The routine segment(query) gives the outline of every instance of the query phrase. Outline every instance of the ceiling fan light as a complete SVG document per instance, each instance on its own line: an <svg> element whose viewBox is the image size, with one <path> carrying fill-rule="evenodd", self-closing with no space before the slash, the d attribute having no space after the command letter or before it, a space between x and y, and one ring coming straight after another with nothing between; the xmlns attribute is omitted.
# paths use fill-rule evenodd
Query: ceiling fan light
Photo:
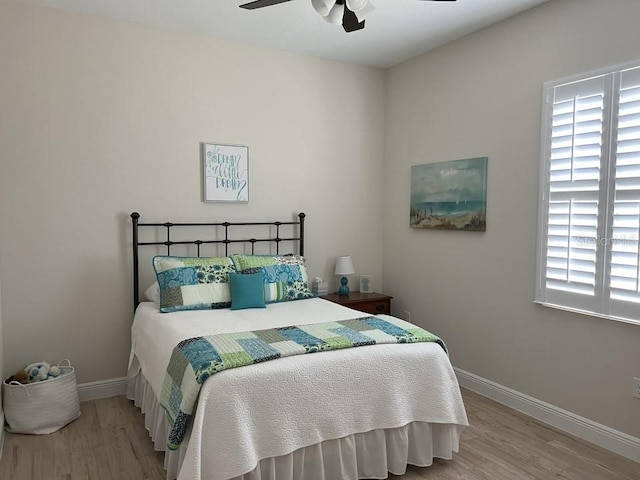
<svg viewBox="0 0 640 480"><path fill-rule="evenodd" d="M369 0L346 0L346 4L349 9L354 12L358 12L360 10L364 8L370 3Z"/></svg>
<svg viewBox="0 0 640 480"><path fill-rule="evenodd" d="M321 16L325 17L329 14L331 9L333 8L336 3L336 0L310 0L314 8Z"/></svg>
<svg viewBox="0 0 640 480"><path fill-rule="evenodd" d="M329 12L324 18L327 22L333 24L338 25L342 24L343 17L344 13L344 4L338 4L336 3Z"/></svg>
<svg viewBox="0 0 640 480"><path fill-rule="evenodd" d="M367 0L364 4L360 9L355 9L350 7L348 8L355 13L357 17L359 22L364 21L368 15L372 13L376 8ZM347 0L347 7L349 4L351 0Z"/></svg>

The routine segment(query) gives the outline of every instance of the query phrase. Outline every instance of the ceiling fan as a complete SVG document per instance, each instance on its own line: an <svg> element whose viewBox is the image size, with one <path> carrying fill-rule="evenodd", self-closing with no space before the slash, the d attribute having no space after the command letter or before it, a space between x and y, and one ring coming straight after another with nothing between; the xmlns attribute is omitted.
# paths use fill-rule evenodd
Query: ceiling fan
<svg viewBox="0 0 640 480"><path fill-rule="evenodd" d="M367 0L311 0L312 4L318 13L323 16L327 22L335 24L341 24L346 32L351 32L363 29L365 25L365 19L368 14L372 12L376 8ZM239 6L241 8L249 10L262 8L291 1L292 0L256 0ZM455 0L420 0L423 1L457 1Z"/></svg>

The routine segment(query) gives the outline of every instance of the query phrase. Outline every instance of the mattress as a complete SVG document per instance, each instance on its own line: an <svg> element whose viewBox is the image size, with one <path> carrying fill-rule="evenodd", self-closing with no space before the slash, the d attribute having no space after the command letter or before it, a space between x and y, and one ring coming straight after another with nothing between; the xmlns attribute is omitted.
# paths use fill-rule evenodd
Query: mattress
<svg viewBox="0 0 640 480"><path fill-rule="evenodd" d="M457 451L460 432L468 422L453 369L444 350L436 343L376 345L285 358L221 372L211 377L203 384L188 441L180 451L176 465L168 470L168 476L196 480L225 480L239 478L267 478L262 473L272 470L270 478L280 480L282 475L275 475L276 465L264 466L269 459L288 459L292 464L309 463L311 459L293 461L295 456L315 446L320 449L350 441L355 449L348 457L357 456L355 442L370 438L372 443L381 448L381 438L391 434L388 447L394 448L393 432L405 439L407 450L425 445L424 436L441 451L431 455L450 459L452 451ZM155 408L154 429L161 411L157 407L166 368L173 348L179 341L190 337L350 319L362 317L363 313L320 299L309 299L268 305L267 309L190 311L160 314L155 303L145 302L138 307L132 328L132 345L129 373L132 387L131 396L144 405L141 392L146 390L146 409ZM350 459L364 470L376 455L367 460ZM384 478L377 469L373 475L360 478ZM424 457L413 463L429 464ZM411 430L414 442L406 442ZM345 473L341 478L353 478Z"/></svg>

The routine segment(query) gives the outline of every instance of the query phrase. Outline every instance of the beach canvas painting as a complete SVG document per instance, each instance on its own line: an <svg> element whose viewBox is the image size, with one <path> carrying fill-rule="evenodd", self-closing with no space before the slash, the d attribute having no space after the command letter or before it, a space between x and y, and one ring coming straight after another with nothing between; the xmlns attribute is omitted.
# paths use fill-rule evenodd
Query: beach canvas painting
<svg viewBox="0 0 640 480"><path fill-rule="evenodd" d="M411 177L411 200L410 223L411 228L426 229L476 231L486 231L486 202L488 157L473 158L412 166Z"/></svg>

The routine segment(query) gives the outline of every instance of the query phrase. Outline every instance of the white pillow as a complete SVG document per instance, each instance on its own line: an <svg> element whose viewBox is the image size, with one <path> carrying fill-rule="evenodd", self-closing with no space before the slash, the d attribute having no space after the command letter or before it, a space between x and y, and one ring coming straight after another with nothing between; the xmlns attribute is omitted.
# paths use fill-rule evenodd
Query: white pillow
<svg viewBox="0 0 640 480"><path fill-rule="evenodd" d="M144 293L145 298L150 301L152 301L159 305L160 303L160 291L158 282L154 282L151 286L148 287Z"/></svg>

